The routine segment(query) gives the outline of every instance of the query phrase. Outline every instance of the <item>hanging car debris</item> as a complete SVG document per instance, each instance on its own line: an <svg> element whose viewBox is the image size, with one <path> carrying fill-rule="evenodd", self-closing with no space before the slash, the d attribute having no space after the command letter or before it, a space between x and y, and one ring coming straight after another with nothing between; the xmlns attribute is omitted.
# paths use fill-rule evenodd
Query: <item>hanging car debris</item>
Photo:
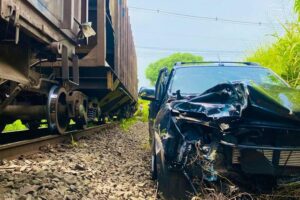
<svg viewBox="0 0 300 200"><path fill-rule="evenodd" d="M178 63L169 75L166 69L160 71L155 90L151 92L150 89L141 89L140 94L141 98L151 100L150 115L154 118L150 124L152 140L152 178L158 178L160 189L165 193L165 187L174 191L180 190L180 186L169 182L170 176L174 171L182 175L193 188L193 192L197 192L197 186L193 180L197 179L209 182L217 181L220 177L261 176L271 177L275 179L284 177L291 178L300 174L300 142L299 138L300 130L300 91L289 87L280 77L270 70L253 63Z"/></svg>

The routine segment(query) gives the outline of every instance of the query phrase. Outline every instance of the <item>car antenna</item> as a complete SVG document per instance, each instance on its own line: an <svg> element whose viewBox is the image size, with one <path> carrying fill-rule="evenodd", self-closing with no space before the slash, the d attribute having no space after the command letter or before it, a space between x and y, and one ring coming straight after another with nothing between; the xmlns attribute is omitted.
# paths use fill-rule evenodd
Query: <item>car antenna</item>
<svg viewBox="0 0 300 200"><path fill-rule="evenodd" d="M223 66L222 62L221 64L221 59L219 53L218 56L219 66Z"/></svg>

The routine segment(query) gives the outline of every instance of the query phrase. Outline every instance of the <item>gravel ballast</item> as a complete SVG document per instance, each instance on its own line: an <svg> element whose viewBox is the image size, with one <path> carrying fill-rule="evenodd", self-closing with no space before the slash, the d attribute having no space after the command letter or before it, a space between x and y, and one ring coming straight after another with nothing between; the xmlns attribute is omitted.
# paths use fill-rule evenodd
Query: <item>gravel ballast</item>
<svg viewBox="0 0 300 200"><path fill-rule="evenodd" d="M50 146L43 148L43 152L9 161L2 161L0 164L0 200L5 199L38 199L42 200L47 199L109 199L113 200L124 199L140 200L147 199L155 199L155 184L150 179L150 149L148 143L148 132L146 123L138 122L126 132L118 128L114 128L110 130L84 138L77 142L72 144L63 144L52 147Z"/></svg>

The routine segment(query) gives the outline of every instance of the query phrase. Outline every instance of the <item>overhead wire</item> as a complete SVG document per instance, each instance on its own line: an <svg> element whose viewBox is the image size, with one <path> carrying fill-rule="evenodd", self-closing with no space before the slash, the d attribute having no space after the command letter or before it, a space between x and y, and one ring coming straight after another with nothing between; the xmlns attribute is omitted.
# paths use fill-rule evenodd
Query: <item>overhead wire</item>
<svg viewBox="0 0 300 200"><path fill-rule="evenodd" d="M249 25L254 26L252 25L261 26L278 26L282 24L277 23L273 23L258 21L250 21L242 20L228 19L220 17L214 17L200 16L189 14L180 13L176 12L163 10L159 9L143 8L141 7L129 6L129 9L134 10L138 10L138 11L155 13L159 14L170 15L178 17L199 20L213 21L227 23L246 25ZM151 46L138 46L137 44L136 48L142 50L153 51L151 52L156 51L156 53L167 52L186 52L198 54L209 54L216 55L220 56L222 54L223 56L227 55L231 55L246 54L246 52L244 51L226 50L212 50L194 49L172 48L159 47ZM231 38L230 40L251 41L251 40L244 39L240 38L234 38L236 39Z"/></svg>
<svg viewBox="0 0 300 200"><path fill-rule="evenodd" d="M189 14L180 13L171 11L169 11L158 9L144 8L140 7L130 6L129 9L133 10L137 10L147 12L155 13L160 14L169 15L186 18L202 20L229 23L245 25L249 25L266 26L279 26L282 24L278 23L273 23L258 21L250 21L242 20L230 19L219 17L214 17L200 16Z"/></svg>
<svg viewBox="0 0 300 200"><path fill-rule="evenodd" d="M210 50L192 49L174 48L155 47L151 46L140 46L136 45L136 48L139 49L153 50L157 51L172 52L182 52L199 53L216 54L241 54L245 53L244 51L226 50Z"/></svg>

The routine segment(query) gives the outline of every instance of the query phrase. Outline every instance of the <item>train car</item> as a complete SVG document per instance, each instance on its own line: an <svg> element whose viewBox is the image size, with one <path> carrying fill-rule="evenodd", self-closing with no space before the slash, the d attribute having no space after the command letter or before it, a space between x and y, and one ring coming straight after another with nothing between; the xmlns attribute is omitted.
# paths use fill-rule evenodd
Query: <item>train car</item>
<svg viewBox="0 0 300 200"><path fill-rule="evenodd" d="M127 117L134 112L134 104L137 100L137 70L136 55L128 11L126 0L108 0L104 1L90 0L89 10L89 14L92 25L98 34L96 38L90 39L88 48L79 48L78 53L83 53L90 52L80 60L80 71L83 72L80 81L81 85L80 88L84 93L93 98L100 96L99 106L103 116L112 115L117 115L121 117ZM101 75L96 77L95 74Z"/></svg>
<svg viewBox="0 0 300 200"><path fill-rule="evenodd" d="M5 125L19 119L31 129L35 129L39 127L42 120L46 119L49 128L62 134L66 132L70 119L74 120L78 128L83 128L89 120L101 122L104 117L114 115L125 117L133 113L137 99L137 70L136 57L126 1L110 0L5 0L0 0L0 132L4 129Z"/></svg>

